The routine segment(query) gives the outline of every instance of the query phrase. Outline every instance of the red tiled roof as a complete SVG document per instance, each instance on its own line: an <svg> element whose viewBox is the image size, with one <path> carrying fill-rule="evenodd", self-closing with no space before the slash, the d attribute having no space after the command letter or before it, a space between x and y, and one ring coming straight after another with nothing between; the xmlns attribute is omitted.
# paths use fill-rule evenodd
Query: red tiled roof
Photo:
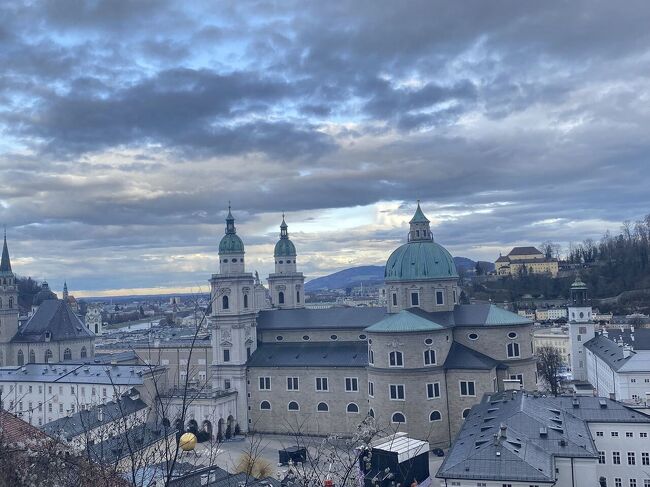
<svg viewBox="0 0 650 487"><path fill-rule="evenodd" d="M50 439L52 438L37 428L8 412L4 410L0 410L0 439L4 442L9 443L13 443L27 439Z"/></svg>

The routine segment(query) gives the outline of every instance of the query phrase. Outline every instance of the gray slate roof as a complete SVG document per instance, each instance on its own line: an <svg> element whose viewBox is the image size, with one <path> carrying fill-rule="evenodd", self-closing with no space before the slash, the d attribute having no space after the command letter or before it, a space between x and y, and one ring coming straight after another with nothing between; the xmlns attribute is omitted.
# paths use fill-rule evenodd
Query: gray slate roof
<svg viewBox="0 0 650 487"><path fill-rule="evenodd" d="M610 340L615 341L621 340L625 343L632 346L636 350L650 350L650 329L644 328L636 328L633 333L629 328L622 331L619 329L608 329L608 336Z"/></svg>
<svg viewBox="0 0 650 487"><path fill-rule="evenodd" d="M490 357L457 342L454 342L451 346L446 361L445 359L444 368L448 369L465 370L463 369L480 370L490 370L499 365L501 363Z"/></svg>
<svg viewBox="0 0 650 487"><path fill-rule="evenodd" d="M43 301L34 314L29 320L18 332L11 341L14 342L46 342L45 336L47 331L51 332L50 341L53 342L83 339L91 339L95 337L94 333L88 329L76 315L65 301L56 299Z"/></svg>
<svg viewBox="0 0 650 487"><path fill-rule="evenodd" d="M585 347L596 355L614 370L619 370L627 362L632 359L632 355L626 358L623 355L623 347L620 347L617 343L602 335L597 335L585 343Z"/></svg>
<svg viewBox="0 0 650 487"><path fill-rule="evenodd" d="M359 342L324 342L302 343L262 343L252 355L248 362L248 367L303 367L307 366L318 367L367 367L367 342Z"/></svg>
<svg viewBox="0 0 650 487"><path fill-rule="evenodd" d="M133 428L129 429L118 435L101 442L92 445L88 444L86 449L86 453L90 459L98 463L109 465L114 464L121 459L130 455L129 444L134 451L142 450L165 438L165 428L156 429L153 425L145 424L141 424ZM167 428L167 433L175 434L175 432Z"/></svg>
<svg viewBox="0 0 650 487"><path fill-rule="evenodd" d="M524 246L522 247L515 247L510 251L508 255L515 255L513 256L522 255L541 254L543 253L536 248L532 246Z"/></svg>
<svg viewBox="0 0 650 487"><path fill-rule="evenodd" d="M68 417L64 417L48 423L41 427L43 431L52 436L59 437L69 440L77 436L101 426L128 416L148 407L142 399L133 399L128 396L124 396L115 401L111 401L93 408L78 412ZM102 409L103 419L99 421L99 409Z"/></svg>
<svg viewBox="0 0 650 487"><path fill-rule="evenodd" d="M595 397L546 397L513 391L484 396L481 403L472 409L447 456L437 473L438 478L554 483L555 479L555 457L597 458L598 454L588 427L588 422L640 423L650 423L650 417L612 400Z"/></svg>
<svg viewBox="0 0 650 487"><path fill-rule="evenodd" d="M0 382L35 382L68 384L69 383L111 385L128 385L135 386L143 384L143 376L151 372L151 367L144 365L114 365L108 366L104 364L78 364L66 363L44 364L29 363L22 366L10 366L0 367Z"/></svg>
<svg viewBox="0 0 650 487"><path fill-rule="evenodd" d="M395 332L404 332L404 327L409 328L405 322L409 314L413 315L413 322L421 322L421 318L428 320L433 328L450 328L456 326L491 326L533 324L530 320L494 305L488 304L470 304L466 305L456 305L453 311L435 312L426 312L419 308L410 308L399 313L402 317L397 319L392 315L387 315L384 307L366 307L310 309L265 310L259 313L257 321L259 330L298 330L321 329L364 329L370 327L367 331L373 331L371 326L387 320L399 326ZM378 327L378 331L385 332L391 332L387 327Z"/></svg>
<svg viewBox="0 0 650 487"><path fill-rule="evenodd" d="M260 311L257 320L257 329L262 330L287 330L294 329L298 330L315 329L363 329L381 320L386 314L386 307L335 307L323 309L281 309Z"/></svg>

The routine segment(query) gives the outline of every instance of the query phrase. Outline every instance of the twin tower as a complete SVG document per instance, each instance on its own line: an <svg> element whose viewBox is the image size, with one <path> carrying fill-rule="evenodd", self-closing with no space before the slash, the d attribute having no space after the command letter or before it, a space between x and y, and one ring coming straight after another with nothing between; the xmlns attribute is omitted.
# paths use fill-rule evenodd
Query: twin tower
<svg viewBox="0 0 650 487"><path fill-rule="evenodd" d="M268 276L270 303L267 298L267 293L258 276L245 271L245 250L243 242L236 232L235 220L229 207L226 223L225 234L219 243L219 274L213 274L210 280L212 311L210 317L210 325L212 329L213 373L213 389L238 391L236 418L247 418L246 384L246 363L257 347L256 315L258 311L272 307L278 309L304 308L304 275L297 271L296 248L289 238L287 225L283 218L280 228L280 238L274 249L275 271Z"/></svg>

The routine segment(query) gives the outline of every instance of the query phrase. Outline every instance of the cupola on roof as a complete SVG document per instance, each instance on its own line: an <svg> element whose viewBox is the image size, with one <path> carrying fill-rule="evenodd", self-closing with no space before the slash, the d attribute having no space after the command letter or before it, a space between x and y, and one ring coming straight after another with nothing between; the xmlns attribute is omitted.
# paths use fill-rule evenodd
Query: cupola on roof
<svg viewBox="0 0 650 487"><path fill-rule="evenodd" d="M276 243L274 251L274 257L296 257L296 250L294 245L289 238L288 233L288 227L285 221L284 214L280 228L280 240Z"/></svg>
<svg viewBox="0 0 650 487"><path fill-rule="evenodd" d="M231 208L229 204L228 210L228 214L226 218L226 224L225 235L221 240L219 246L219 254L240 254L244 253L244 245L240 237L236 233L235 220L231 212Z"/></svg>
<svg viewBox="0 0 650 487"><path fill-rule="evenodd" d="M457 270L452 256L445 248L434 241L430 228L429 221L424 214L418 201L416 212L410 222L410 229L407 243L396 249L388 259L385 269L385 281L403 281L458 278Z"/></svg>
<svg viewBox="0 0 650 487"><path fill-rule="evenodd" d="M33 305L40 306L44 301L53 300L57 300L57 295L51 291L47 282L48 281L43 281L41 286L41 290L34 296L33 301Z"/></svg>

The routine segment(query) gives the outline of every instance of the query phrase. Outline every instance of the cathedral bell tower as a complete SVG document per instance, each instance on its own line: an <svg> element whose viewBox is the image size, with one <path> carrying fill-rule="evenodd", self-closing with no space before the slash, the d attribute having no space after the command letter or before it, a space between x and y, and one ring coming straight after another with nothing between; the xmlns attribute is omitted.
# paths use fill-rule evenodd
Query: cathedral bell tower
<svg viewBox="0 0 650 487"><path fill-rule="evenodd" d="M571 286L570 291L570 297L568 307L568 320L570 336L571 352L571 367L574 380L584 381L588 380L587 372L586 353L584 347L584 343L595 337L595 325L592 318L592 309L588 296L586 284L578 277Z"/></svg>
<svg viewBox="0 0 650 487"><path fill-rule="evenodd" d="M254 294L255 281L253 275L245 271L244 255L245 251L241 238L236 234L235 221L229 206L224 235L219 245L220 273L212 275L210 280L212 313L210 317L210 324L212 328L213 374L213 388L217 390L237 390L237 411L231 411L243 432L248 430L246 367L247 360L256 349L256 314Z"/></svg>
<svg viewBox="0 0 650 487"><path fill-rule="evenodd" d="M276 244L274 250L275 272L270 274L268 278L269 288L273 307L284 309L304 308L304 277L302 273L297 271L296 249L292 241L289 239L288 228L283 214L282 222L280 226L280 238Z"/></svg>
<svg viewBox="0 0 650 487"><path fill-rule="evenodd" d="M18 314L19 316L17 286L15 276L12 271L5 232L2 254L0 262L0 366L17 364L17 359L12 356L11 346L9 343L18 331Z"/></svg>

